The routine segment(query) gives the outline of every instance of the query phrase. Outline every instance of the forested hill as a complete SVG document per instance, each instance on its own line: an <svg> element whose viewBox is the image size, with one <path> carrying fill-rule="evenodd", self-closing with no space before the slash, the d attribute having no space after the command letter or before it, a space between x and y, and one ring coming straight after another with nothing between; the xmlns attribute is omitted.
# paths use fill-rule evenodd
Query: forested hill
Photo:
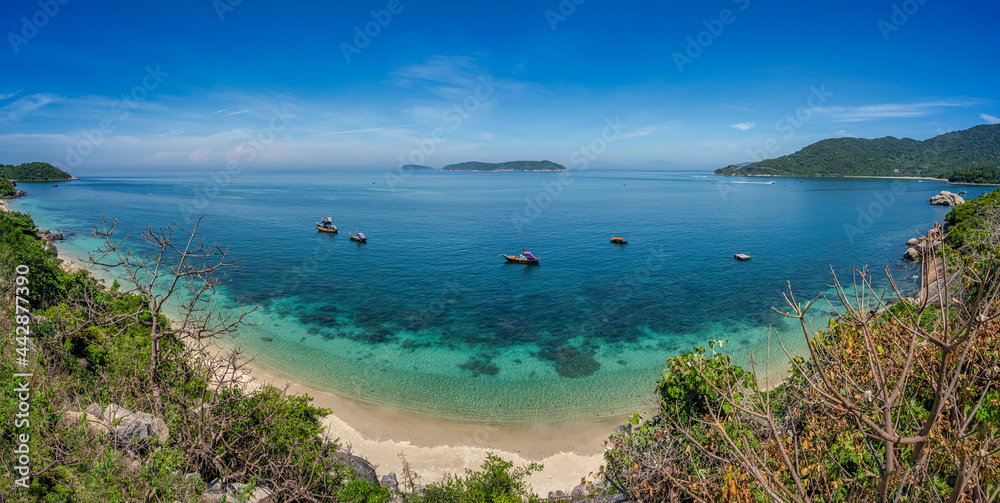
<svg viewBox="0 0 1000 503"><path fill-rule="evenodd" d="M471 161L445 166L441 171L545 171L569 171L565 166L546 160L541 161L514 161L498 163L491 163Z"/></svg>
<svg viewBox="0 0 1000 503"><path fill-rule="evenodd" d="M42 162L32 162L18 165L8 165L0 164L0 177L16 181L51 181L70 180L75 179L70 174L48 163Z"/></svg>
<svg viewBox="0 0 1000 503"><path fill-rule="evenodd" d="M752 163L744 166L729 165L714 172L723 175L776 176L922 176L946 178L956 169L973 164L1000 165L1000 124L975 126L969 129L947 133L922 141L905 138L886 137L874 139L840 138L823 140L808 146L793 154Z"/></svg>

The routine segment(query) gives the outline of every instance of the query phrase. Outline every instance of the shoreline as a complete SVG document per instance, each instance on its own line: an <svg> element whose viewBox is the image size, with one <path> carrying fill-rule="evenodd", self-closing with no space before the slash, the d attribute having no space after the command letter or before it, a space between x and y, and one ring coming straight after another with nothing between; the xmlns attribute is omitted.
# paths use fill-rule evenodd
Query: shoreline
<svg viewBox="0 0 1000 503"><path fill-rule="evenodd" d="M467 422L418 415L386 407L369 404L301 383L276 369L270 368L253 359L254 355L245 355L248 360L245 376L257 386L268 384L296 395L307 394L313 398L313 405L331 410L322 420L323 428L354 454L363 457L375 465L380 476L389 472L401 473L403 455L413 471L421 476L421 483L442 481L448 475L463 474L466 469L479 469L488 452L521 466L534 462L541 462L545 469L525 479L535 493L543 495L556 490L568 492L603 465L604 442L625 419L613 418L518 424L494 424ZM107 271L93 271L80 257L60 251L61 268L68 271L87 269L99 281L107 277ZM771 368L769 375L761 375L759 386L774 388L786 380L789 368ZM234 340L225 338L214 342L209 351L214 354L239 346ZM655 408L655 394L652 389L656 379L650 377L650 405Z"/></svg>
<svg viewBox="0 0 1000 503"><path fill-rule="evenodd" d="M961 182L951 182L944 178L913 176L890 176L868 175L850 175L828 176L805 176L774 174L755 174L733 175L723 174L712 172L712 175L725 177L730 176L755 177L777 178L820 179L845 178L884 179L919 180L927 180L943 182L950 185L992 186L1000 188L1000 184Z"/></svg>
<svg viewBox="0 0 1000 503"><path fill-rule="evenodd" d="M277 370L266 367L253 359L253 355L245 355L246 367L245 378L256 386L270 385L284 390L291 395L307 395L313 398L312 405L332 411L321 420L326 432L354 454L372 462L380 476L390 472L401 473L403 463L399 455L404 456L411 469L420 476L420 483L439 482L449 475L464 474L466 469L479 469L490 452L520 467L532 462L543 463L544 469L525 478L533 491L539 495L558 490L568 492L603 465L604 442L623 421L612 419L580 420L559 423L495 424L465 422L422 416L362 402L298 382ZM60 267L69 272L87 269L99 282L104 280L77 256L60 251ZM215 356L240 346L226 344L230 339L213 340L206 351Z"/></svg>

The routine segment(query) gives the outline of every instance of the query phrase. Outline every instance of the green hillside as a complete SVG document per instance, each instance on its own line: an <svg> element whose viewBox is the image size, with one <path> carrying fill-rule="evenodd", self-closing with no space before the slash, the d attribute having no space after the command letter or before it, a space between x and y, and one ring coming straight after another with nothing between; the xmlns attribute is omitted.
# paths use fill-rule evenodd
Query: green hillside
<svg viewBox="0 0 1000 503"><path fill-rule="evenodd" d="M42 162L32 162L18 165L0 165L0 177L17 181L49 181L70 180L74 178L71 175L60 169L48 163Z"/></svg>
<svg viewBox="0 0 1000 503"><path fill-rule="evenodd" d="M11 196L17 193L17 190L14 186L12 182L5 178L0 177L0 197L6 197Z"/></svg>
<svg viewBox="0 0 1000 503"><path fill-rule="evenodd" d="M874 139L840 138L823 140L808 146L793 154L752 163L744 166L731 165L714 172L723 175L770 176L923 176L946 178L958 168L976 164L978 170L983 170L982 165L995 166L1000 165L1000 124L975 126L969 129L944 134L922 141L905 138L886 137Z"/></svg>

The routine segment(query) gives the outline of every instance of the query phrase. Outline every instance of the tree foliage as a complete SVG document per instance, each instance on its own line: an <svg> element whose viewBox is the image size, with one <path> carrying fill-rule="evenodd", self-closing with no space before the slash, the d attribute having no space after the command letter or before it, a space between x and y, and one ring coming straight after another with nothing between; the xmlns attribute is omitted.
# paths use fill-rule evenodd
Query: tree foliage
<svg viewBox="0 0 1000 503"><path fill-rule="evenodd" d="M72 179L72 176L60 169L46 162L31 162L18 165L6 165L0 164L0 177L17 181L50 181L67 180Z"/></svg>
<svg viewBox="0 0 1000 503"><path fill-rule="evenodd" d="M969 129L947 133L922 141L905 138L886 137L875 139L847 138L826 139L812 144L792 154L751 163L744 166L732 165L716 170L716 174L726 175L815 176L908 176L947 177L958 168L975 163L984 163L995 166L1000 164L1000 124L975 126Z"/></svg>

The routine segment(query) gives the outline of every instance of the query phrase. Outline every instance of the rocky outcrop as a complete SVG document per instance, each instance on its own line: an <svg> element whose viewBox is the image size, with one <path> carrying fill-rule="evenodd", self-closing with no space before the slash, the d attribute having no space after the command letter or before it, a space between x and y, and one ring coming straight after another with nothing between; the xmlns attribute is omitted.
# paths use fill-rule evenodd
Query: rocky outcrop
<svg viewBox="0 0 1000 503"><path fill-rule="evenodd" d="M346 464L354 469L359 479L375 484L379 483L374 466L366 460L360 457L351 455L350 453L342 451L338 451L335 457L340 461Z"/></svg>
<svg viewBox="0 0 1000 503"><path fill-rule="evenodd" d="M278 500L273 493L266 487L254 487L252 492L247 484L237 483L223 483L217 479L209 483L200 500L201 503L241 502L248 503L273 503Z"/></svg>
<svg viewBox="0 0 1000 503"><path fill-rule="evenodd" d="M930 204L934 205L955 206L964 203L965 201L962 197L957 194L947 191L942 191L930 199Z"/></svg>
<svg viewBox="0 0 1000 503"><path fill-rule="evenodd" d="M123 443L129 443L152 437L156 437L161 443L166 443L169 436L169 431L165 423L151 414L131 411L115 404L110 404L104 411L103 416L113 427L117 440Z"/></svg>
<svg viewBox="0 0 1000 503"><path fill-rule="evenodd" d="M906 244L910 246L904 254L903 258L910 261L917 261L921 259L925 252L929 249L935 251L942 247L942 242L940 239L936 239L931 242L930 243L926 237L922 236L921 237L908 240Z"/></svg>
<svg viewBox="0 0 1000 503"><path fill-rule="evenodd" d="M382 486L387 487L393 491L398 491L398 483L396 475L394 472L391 472L381 477L380 483Z"/></svg>

